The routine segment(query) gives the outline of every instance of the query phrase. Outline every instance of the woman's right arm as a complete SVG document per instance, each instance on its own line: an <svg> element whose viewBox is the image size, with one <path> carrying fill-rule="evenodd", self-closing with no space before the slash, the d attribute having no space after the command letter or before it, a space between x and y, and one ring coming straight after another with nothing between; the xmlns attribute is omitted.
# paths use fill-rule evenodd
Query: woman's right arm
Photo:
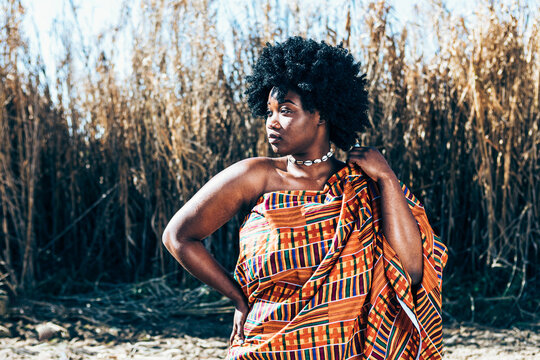
<svg viewBox="0 0 540 360"><path fill-rule="evenodd" d="M241 161L227 168L213 178L190 199L172 218L165 229L162 238L164 245L180 264L195 277L218 291L232 300L236 308L233 333L231 339L237 334L243 341L243 326L248 309L247 301L240 287L228 273L214 258L206 249L201 240L207 237L228 221L240 210L242 206L251 202L263 193L266 185L268 163L263 159L252 158Z"/></svg>

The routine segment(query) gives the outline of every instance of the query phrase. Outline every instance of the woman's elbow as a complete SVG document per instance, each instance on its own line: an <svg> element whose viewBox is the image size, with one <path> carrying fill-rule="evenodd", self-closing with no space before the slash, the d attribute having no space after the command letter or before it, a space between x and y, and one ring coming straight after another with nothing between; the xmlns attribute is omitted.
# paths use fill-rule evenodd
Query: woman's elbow
<svg viewBox="0 0 540 360"><path fill-rule="evenodd" d="M179 229L174 227L167 226L162 235L162 243L167 249L175 258L179 259L186 250L188 250L189 246L191 243L188 238L179 235L183 232Z"/></svg>
<svg viewBox="0 0 540 360"><path fill-rule="evenodd" d="M165 247L172 253L174 248L178 247L177 232L172 229L168 226L167 226L163 232L162 237L162 242Z"/></svg>

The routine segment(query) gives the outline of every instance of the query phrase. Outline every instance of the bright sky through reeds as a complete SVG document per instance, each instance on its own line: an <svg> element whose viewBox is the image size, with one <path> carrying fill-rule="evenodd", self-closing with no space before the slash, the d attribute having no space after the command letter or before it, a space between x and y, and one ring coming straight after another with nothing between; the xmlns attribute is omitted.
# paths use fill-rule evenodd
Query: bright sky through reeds
<svg viewBox="0 0 540 360"><path fill-rule="evenodd" d="M45 67L47 80L54 84L56 77L56 68L61 61L60 56L65 53L65 40L68 34L59 33L60 29L69 29L76 32L70 35L74 40L73 46L74 58L78 61L85 57L84 47L89 48L93 45L87 42L102 35L105 41L101 45L109 46L107 37L120 20L122 1L98 0L85 1L69 0L44 0L36 1L22 0L23 4L27 10L25 29L30 42L30 51L41 56ZM251 6L252 1L244 0L218 0L214 3L217 7L217 25L221 34L231 34L227 30L231 23L235 22L241 26L246 20L245 9ZM393 8L391 15L391 23L395 25L394 31L399 31L404 24L408 23L423 27L422 21L428 21L418 17L416 9L421 9L430 4L429 0L406 1L392 0L386 0ZM449 11L457 16L462 16L466 19L471 19L477 2L486 0L454 0L442 2ZM352 3L354 11L362 11L365 1L357 0L299 0L295 3L310 5L314 3L328 4L327 9L330 14ZM119 43L123 46L115 49L117 70L121 74L128 70L130 49L133 45L126 31L124 31L125 40ZM433 38L429 33L423 41L422 51L428 55L433 53L435 47ZM139 9L135 8L131 16L131 21L136 23ZM536 6L534 0L525 0L524 3L531 7ZM504 0L503 3L512 4L514 0ZM77 18L75 18L72 4L76 10ZM73 26L60 26L66 23ZM282 1L286 4L294 1Z"/></svg>

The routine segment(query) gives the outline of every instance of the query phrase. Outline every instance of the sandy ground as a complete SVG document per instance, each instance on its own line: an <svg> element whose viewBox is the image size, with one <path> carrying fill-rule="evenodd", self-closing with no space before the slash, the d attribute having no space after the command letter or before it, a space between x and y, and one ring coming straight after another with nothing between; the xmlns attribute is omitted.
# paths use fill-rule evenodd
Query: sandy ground
<svg viewBox="0 0 540 360"><path fill-rule="evenodd" d="M29 324L19 323L3 328L8 330L0 340L0 359L224 359L227 348L227 337L230 327L228 319L222 317L214 319L189 317L182 319L172 319L161 328L150 331L143 327L134 328L128 327L107 327L82 324L78 322L74 324ZM497 329L471 325L455 325L445 329L445 359L540 359L540 336L538 331L533 328L523 329ZM48 340L38 341L38 326L53 329ZM11 334L18 333L18 337Z"/></svg>

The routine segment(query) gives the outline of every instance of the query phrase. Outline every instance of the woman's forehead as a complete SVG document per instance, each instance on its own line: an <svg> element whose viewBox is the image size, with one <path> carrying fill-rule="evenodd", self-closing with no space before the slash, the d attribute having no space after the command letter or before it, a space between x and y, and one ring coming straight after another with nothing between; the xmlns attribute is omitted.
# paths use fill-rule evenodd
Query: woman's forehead
<svg viewBox="0 0 540 360"><path fill-rule="evenodd" d="M288 102L292 102L293 104L300 105L301 103L301 99L299 94L293 90L289 89L288 89L286 93L281 93L280 95L280 89L277 87L273 87L270 91L268 97L268 102L269 104L271 100L277 101L280 103Z"/></svg>

